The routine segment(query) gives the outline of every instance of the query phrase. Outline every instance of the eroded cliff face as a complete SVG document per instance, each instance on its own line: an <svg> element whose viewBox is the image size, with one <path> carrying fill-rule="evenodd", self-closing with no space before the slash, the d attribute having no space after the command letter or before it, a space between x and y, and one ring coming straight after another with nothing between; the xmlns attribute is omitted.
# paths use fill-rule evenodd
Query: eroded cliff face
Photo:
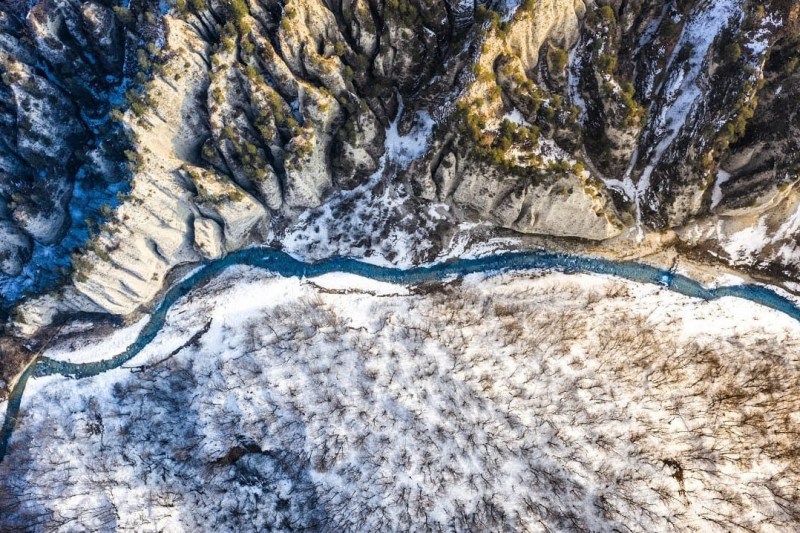
<svg viewBox="0 0 800 533"><path fill-rule="evenodd" d="M118 202L116 195L126 191L129 174L124 154L131 144L114 111L126 94L144 83L159 50L153 43L163 40L163 26L155 6L133 1L130 9L123 9L110 2L48 0L33 3L3 2L0 6L0 286L4 307L30 292L37 293L63 278L70 267L70 254L86 240L99 222L106 219Z"/></svg>
<svg viewBox="0 0 800 533"><path fill-rule="evenodd" d="M36 276L50 256L72 256L71 269L50 276L63 280L58 291L22 303L14 327L27 335L64 312L89 311L127 315L154 298L175 266L217 257L250 244L269 243L312 258L331 253L380 256L389 261L414 262L433 258L457 223L480 220L521 233L636 246L636 237L674 229L687 249L785 275L795 275L800 259L793 256L798 160L796 107L800 57L799 4L786 0L756 3L747 0L652 2L533 0L500 3L405 0L179 1L171 7L139 0L123 8L110 1L44 0L33 5L11 7L1 15L0 60L0 267L9 302L43 287ZM738 234L764 227L759 261L748 263L731 251ZM404 237L417 244L401 247Z"/></svg>
<svg viewBox="0 0 800 533"><path fill-rule="evenodd" d="M414 182L421 197L452 204L466 213L475 212L479 217L520 232L603 241L622 233L622 225L603 184L596 181L571 152L581 134L574 111L558 90L543 83L553 50L570 49L579 41L581 22L587 12L583 2L563 1L527 2L502 22L497 14L488 12L482 5L479 19L487 18L488 22L477 31L479 48L470 64L473 73L453 97L455 111L445 116L435 141L427 156L411 165L403 174Z"/></svg>

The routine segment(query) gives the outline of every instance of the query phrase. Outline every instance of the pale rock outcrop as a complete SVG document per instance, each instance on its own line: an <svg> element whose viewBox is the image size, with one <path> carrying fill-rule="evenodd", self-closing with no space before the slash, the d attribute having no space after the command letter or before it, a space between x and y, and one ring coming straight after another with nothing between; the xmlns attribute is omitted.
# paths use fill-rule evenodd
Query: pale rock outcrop
<svg viewBox="0 0 800 533"><path fill-rule="evenodd" d="M488 166L468 162L464 168L446 171L453 177L460 171L460 181L452 196L457 205L473 209L482 215L495 219L502 226L525 233L597 240L605 240L619 235L624 228L608 204L608 200L601 187L587 183L585 178L569 174L539 182L527 182L514 176L495 174Z"/></svg>
<svg viewBox="0 0 800 533"><path fill-rule="evenodd" d="M277 32L277 39L285 62L295 75L299 77L305 72L320 80L324 86L336 94L345 89L345 83L342 76L343 66L338 56L330 52L334 46L347 47L346 42L340 32L334 15L322 2L306 0L288 0L283 7L284 18Z"/></svg>
<svg viewBox="0 0 800 533"><path fill-rule="evenodd" d="M514 176L499 172L488 165L462 158L458 167L442 175L453 177L457 180L457 184L452 194L453 201L458 205L471 208L482 214L490 214L503 198L515 189L519 180ZM442 189L449 188L445 182Z"/></svg>
<svg viewBox="0 0 800 533"><path fill-rule="evenodd" d="M374 63L375 70L382 76L396 78L402 85L411 85L414 81L419 67L418 58L422 56L425 50L433 48L436 44L435 35L428 32L418 34L410 28L399 26L388 26L386 36L391 46L385 47L376 57Z"/></svg>
<svg viewBox="0 0 800 533"><path fill-rule="evenodd" d="M349 28L351 33L360 52L371 57L378 51L378 38L376 34L376 28L370 8L370 4L369 0L352 0L352 2L342 2L342 9L349 17L350 21Z"/></svg>
<svg viewBox="0 0 800 533"><path fill-rule="evenodd" d="M265 60L259 64L272 81L268 89L276 91L282 95L297 99L299 93L298 82L289 66L285 63L274 47L270 39L259 33L252 32L250 37L255 44L255 50L259 57L263 57Z"/></svg>
<svg viewBox="0 0 800 533"><path fill-rule="evenodd" d="M373 113L366 105L362 105L355 114L351 116L350 121L341 129L337 139L338 143L332 147L337 152L334 162L337 178L337 185L346 188L352 188L362 183L364 178L378 170L380 158L383 154L385 135L384 129Z"/></svg>
<svg viewBox="0 0 800 533"><path fill-rule="evenodd" d="M707 251L711 256L721 259L732 265L765 272L774 276L789 278L791 288L796 291L795 278L792 273L800 269L800 245L797 240L800 233L800 194L793 187L786 187L773 200L773 204L767 209L756 209L750 212L741 209L735 215L717 216L693 221L678 230L677 234L684 246Z"/></svg>
<svg viewBox="0 0 800 533"><path fill-rule="evenodd" d="M600 241L620 235L623 227L605 188L600 182L589 183L589 173L572 168L576 160L549 139L540 139L540 128L532 125L542 108L550 107L554 117L560 111L553 102L556 98L534 85L541 62L539 54L547 42L568 49L579 39L579 27L587 9L582 1L539 0L516 12L502 29L494 27L488 34L477 59L476 78L467 88L461 99L462 112L461 121L472 121L472 126L462 123L454 142L452 132L445 128L444 139L434 144L433 153L445 150L441 157L429 157L426 166L417 166L416 181L423 197L454 202L456 206L477 212L479 217L491 219L504 227L524 233L580 238ZM501 148L497 141L510 121L518 131ZM453 148L442 148L451 141Z"/></svg>
<svg viewBox="0 0 800 533"><path fill-rule="evenodd" d="M528 72L532 74L539 61L539 53L545 41L552 41L562 48L567 49L571 48L579 38L580 23L586 13L586 7L583 0L536 0L529 11L518 14L509 29L505 40L515 56L519 58L527 67Z"/></svg>
<svg viewBox="0 0 800 533"><path fill-rule="evenodd" d="M57 293L46 294L25 301L18 306L12 326L16 334L23 337L29 337L35 335L43 327L49 325L60 315L73 312L86 313L104 313L108 310L98 305L83 294L79 292L72 286L67 286Z"/></svg>
<svg viewBox="0 0 800 533"><path fill-rule="evenodd" d="M56 241L67 223L66 205L71 191L71 176L67 175L66 163L72 156L86 130L77 118L77 108L61 94L62 89L42 75L37 74L34 68L18 61L0 51L0 63L6 70L5 76L16 81L10 88L12 100L8 103L16 109L15 156L8 162L14 166L15 181L26 184L15 196L10 211L11 218L18 227L43 244L51 244ZM35 172L24 168L38 170L37 175L24 179L25 174Z"/></svg>
<svg viewBox="0 0 800 533"><path fill-rule="evenodd" d="M439 194L442 198L446 198L452 195L458 185L458 176L457 171L458 157L452 152L448 152L442 159L440 163L426 192L424 197L431 200L436 198L437 183L438 184Z"/></svg>
<svg viewBox="0 0 800 533"><path fill-rule="evenodd" d="M269 215L265 208L253 197L244 191L234 183L208 171L195 171L190 176L198 191L198 196L193 200L198 209L205 217L220 221L223 227L225 246L228 251L236 250L249 242L265 237L268 225ZM256 239L252 238L255 232Z"/></svg>
<svg viewBox="0 0 800 533"><path fill-rule="evenodd" d="M11 217L18 227L40 243L47 245L55 243L60 237L67 222L67 214L66 209L71 190L70 184L64 181L57 181L50 186L50 192L53 203L50 209L44 211L36 209L29 205L19 205L11 212Z"/></svg>
<svg viewBox="0 0 800 533"><path fill-rule="evenodd" d="M223 244L223 231L219 224L213 220L208 218L196 217L193 222L194 240L195 249L205 258L213 260L222 256L225 252Z"/></svg>
<svg viewBox="0 0 800 533"><path fill-rule="evenodd" d="M739 193L747 196L747 204L732 201L723 203L715 210L715 214L724 217L734 217L758 215L776 207L793 192L793 188L798 183L781 183L764 175L765 173L759 173L749 177L749 179L743 179L733 182L726 192L729 196L735 197Z"/></svg>
<svg viewBox="0 0 800 533"><path fill-rule="evenodd" d="M138 137L137 151L143 155L142 163L135 175L129 199L118 208L112 220L90 248L101 252L87 252L79 261L74 283L76 289L105 311L116 314L126 315L148 302L158 293L168 272L176 265L201 260L191 237L196 209L192 201L194 194L178 170L184 163L177 155L184 147L197 144L196 138L203 137L203 130L187 131L186 122L192 119L186 114L187 108L196 109L198 93L202 89L206 68L205 59L206 45L185 22L171 19L170 24L170 47L176 52L163 70L166 77L180 71L180 80L158 77L149 85L150 94L159 101L159 107L131 125Z"/></svg>
<svg viewBox="0 0 800 533"><path fill-rule="evenodd" d="M112 9L96 2L88 2L81 7L82 18L100 53L97 54L106 69L111 70L118 68L124 58L120 52L123 37Z"/></svg>
<svg viewBox="0 0 800 533"><path fill-rule="evenodd" d="M287 186L285 200L290 207L308 208L320 205L325 194L329 192L333 184L332 170L327 153L332 137L330 133L333 123L339 119L341 112L341 106L329 92L303 85L300 100L307 124L301 129L301 133L292 140L288 148L290 153L286 163Z"/></svg>
<svg viewBox="0 0 800 533"><path fill-rule="evenodd" d="M606 198L599 194L585 189L581 179L574 176L566 176L554 182L538 186L531 185L525 188L518 201L509 201L513 196L507 196L496 209L499 216L512 215L504 219L504 224L521 232L566 237L575 237L592 240L600 241L620 235L624 227L608 208ZM511 216L515 215L516 210L517 218L511 223ZM509 209L506 211L507 200Z"/></svg>
<svg viewBox="0 0 800 533"><path fill-rule="evenodd" d="M155 178L140 175L135 179L133 197L141 198L140 203L128 202L117 210L117 221L109 229L116 228L113 235L104 234L98 238L101 249L106 250L101 257L87 252L88 268L84 271L79 268L74 278L76 288L108 312L119 314L129 314L142 304L151 300L158 292L169 270L177 264L200 260L189 237L191 230L190 222L193 212L190 206L191 194L183 187L183 183L167 174Z"/></svg>
<svg viewBox="0 0 800 533"><path fill-rule="evenodd" d="M71 155L85 129L76 117L76 111L71 102L57 95L60 89L44 77L35 74L29 66L18 65L17 75L21 77L22 83L12 87L18 111L17 121L25 126L19 130L18 142L18 154L32 165L36 165L41 161L57 166L63 164Z"/></svg>
<svg viewBox="0 0 800 533"><path fill-rule="evenodd" d="M279 179L275 171L271 165L263 169L264 175L255 183L255 187L269 209L276 210L280 209L283 203L283 195Z"/></svg>

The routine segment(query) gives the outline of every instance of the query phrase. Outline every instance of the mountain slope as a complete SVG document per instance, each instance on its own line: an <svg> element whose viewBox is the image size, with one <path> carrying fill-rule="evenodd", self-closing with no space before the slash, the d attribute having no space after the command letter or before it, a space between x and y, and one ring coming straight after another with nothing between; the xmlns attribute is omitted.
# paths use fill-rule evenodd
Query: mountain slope
<svg viewBox="0 0 800 533"><path fill-rule="evenodd" d="M503 4L418 0L181 1L170 7L141 0L123 8L109 1L49 0L5 11L2 71L4 131L0 201L4 298L8 307L19 301L15 330L28 336L60 316L87 311L127 315L151 301L176 267L263 242L311 258L335 252L409 264L434 258L462 222L486 222L497 228L544 237L546 246L631 255L650 252L659 240L701 259L722 261L781 279L796 275L797 142L795 105L798 70L798 4L785 0L758 3L745 0L646 2L539 0Z"/></svg>

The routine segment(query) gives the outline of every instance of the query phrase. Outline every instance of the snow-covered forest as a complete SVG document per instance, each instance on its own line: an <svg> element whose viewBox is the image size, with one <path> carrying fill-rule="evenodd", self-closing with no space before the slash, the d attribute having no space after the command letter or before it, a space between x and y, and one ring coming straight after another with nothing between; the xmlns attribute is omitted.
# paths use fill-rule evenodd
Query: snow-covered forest
<svg viewBox="0 0 800 533"><path fill-rule="evenodd" d="M341 274L308 280L273 277L262 271L237 266L180 301L170 312L167 326L151 345L123 367L82 381L53 377L30 380L8 455L0 466L0 528L4 531L670 531L788 531L800 520L798 445L800 327L791 318L742 300L698 301L649 286L597 276L556 274L474 275L463 280L406 288ZM141 323L91 341L78 332L53 346L47 355L76 360L107 359L134 337Z"/></svg>

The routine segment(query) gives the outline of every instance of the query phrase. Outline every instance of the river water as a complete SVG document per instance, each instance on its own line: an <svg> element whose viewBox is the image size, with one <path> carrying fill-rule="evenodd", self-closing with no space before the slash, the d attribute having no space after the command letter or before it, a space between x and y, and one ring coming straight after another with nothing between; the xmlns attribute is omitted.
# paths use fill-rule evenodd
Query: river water
<svg viewBox="0 0 800 533"><path fill-rule="evenodd" d="M495 273L529 270L556 270L569 273L588 273L608 275L643 283L658 284L683 295L708 300L729 296L745 299L779 311L800 321L800 308L790 300L765 287L754 285L738 285L709 289L693 279L658 268L637 263L568 255L539 251L506 253L471 259L458 259L448 262L407 269L378 266L347 258L334 258L314 263L305 263L279 251L263 248L252 248L233 253L219 260L206 264L168 290L155 308L150 319L133 343L122 352L100 361L85 363L71 363L42 357L22 374L10 395L3 425L0 431L0 462L4 456L15 425L26 383L30 377L42 377L56 374L76 378L90 377L118 367L133 358L156 337L164 325L167 313L174 303L193 289L209 281L231 265L245 265L261 268L285 277L313 277L336 272L355 274L378 281L409 285L449 279L475 273Z"/></svg>

